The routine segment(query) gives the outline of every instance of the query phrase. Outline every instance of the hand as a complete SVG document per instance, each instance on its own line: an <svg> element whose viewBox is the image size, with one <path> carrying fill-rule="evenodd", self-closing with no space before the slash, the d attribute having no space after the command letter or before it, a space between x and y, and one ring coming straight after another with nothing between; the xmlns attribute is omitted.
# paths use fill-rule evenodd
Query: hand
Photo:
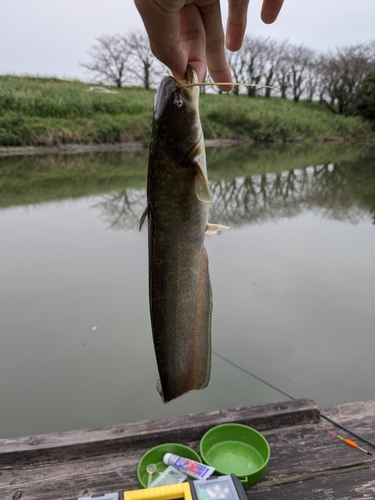
<svg viewBox="0 0 375 500"><path fill-rule="evenodd" d="M201 83L205 79L207 66L213 81L223 82L232 81L231 73L227 63L224 47L224 35L221 16L220 0L134 0L142 18L150 40L151 47L156 57L169 67L176 79L184 81L186 69L188 62L194 68ZM249 0L228 0L229 6L226 33L226 45L229 50L235 51L241 48L246 27ZM283 4L283 0L263 0L261 15L263 22L270 23L275 21ZM219 86L223 91L230 91L234 86Z"/></svg>

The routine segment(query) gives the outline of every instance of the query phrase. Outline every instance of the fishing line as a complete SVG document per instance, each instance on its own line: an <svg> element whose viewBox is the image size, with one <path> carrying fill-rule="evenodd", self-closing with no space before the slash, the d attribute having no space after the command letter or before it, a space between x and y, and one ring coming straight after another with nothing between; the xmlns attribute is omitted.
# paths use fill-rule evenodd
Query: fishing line
<svg viewBox="0 0 375 500"><path fill-rule="evenodd" d="M208 86L230 85L239 86L255 87L262 88L267 88L275 90L279 92L281 92L281 90L275 87L261 84L257 84L240 82L203 82L201 83L198 82L194 83L181 83L180 85L181 87Z"/></svg>
<svg viewBox="0 0 375 500"><path fill-rule="evenodd" d="M287 397L291 400L295 401L297 399L273 385L251 372L223 356L214 351L213 350L213 354L235 367L259 381L268 386ZM346 427L332 419L326 415L320 412L321 417L333 424L365 442L371 446L375 447L375 443L367 439Z"/></svg>
<svg viewBox="0 0 375 500"><path fill-rule="evenodd" d="M249 371L219 354L214 351L213 350L213 354L214 354L218 357L224 360L228 363L249 375L268 386L280 393L284 395L288 398L294 401L297 398L292 397L292 396L273 385Z"/></svg>

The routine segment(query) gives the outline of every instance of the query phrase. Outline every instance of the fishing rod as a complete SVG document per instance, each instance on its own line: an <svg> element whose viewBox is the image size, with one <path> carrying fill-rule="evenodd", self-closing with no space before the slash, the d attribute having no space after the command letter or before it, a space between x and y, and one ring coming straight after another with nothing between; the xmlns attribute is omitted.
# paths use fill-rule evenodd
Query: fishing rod
<svg viewBox="0 0 375 500"><path fill-rule="evenodd" d="M235 367L259 381L270 387L278 392L282 394L291 400L295 401L297 399L292 396L284 391L271 384L265 380L237 364L225 357L214 351L213 350L213 354ZM342 429L361 440L374 447L375 447L375 443L367 439L346 427L332 419L326 415L320 412L321 417L333 424Z"/></svg>

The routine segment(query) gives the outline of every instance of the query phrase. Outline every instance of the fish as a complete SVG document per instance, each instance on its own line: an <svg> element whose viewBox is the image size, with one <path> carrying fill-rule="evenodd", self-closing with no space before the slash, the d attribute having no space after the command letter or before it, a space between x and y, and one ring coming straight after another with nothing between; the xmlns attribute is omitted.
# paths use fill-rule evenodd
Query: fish
<svg viewBox="0 0 375 500"><path fill-rule="evenodd" d="M205 234L214 234L228 227L208 222L208 212L212 197L208 182L204 140L199 111L199 86L185 86L172 76L164 76L159 85L154 100L154 109L147 178L147 206L141 218L140 230L147 216L148 224L149 283L150 316L154 347L159 375L157 389L165 404L190 391L204 389L209 383L211 371L211 328L213 303L207 252L204 244ZM187 83L197 83L197 75L189 64L186 73Z"/></svg>

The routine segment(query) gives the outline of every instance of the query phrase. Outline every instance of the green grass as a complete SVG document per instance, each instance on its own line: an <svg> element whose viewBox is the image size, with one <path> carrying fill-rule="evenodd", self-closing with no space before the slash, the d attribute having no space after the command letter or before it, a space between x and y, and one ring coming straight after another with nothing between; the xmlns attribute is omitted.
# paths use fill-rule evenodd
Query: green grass
<svg viewBox="0 0 375 500"><path fill-rule="evenodd" d="M206 136L240 138L248 137L256 141L280 141L285 142L303 140L313 141L352 140L363 138L375 138L368 123L357 117L345 117L341 115L335 115L324 106L317 103L296 102L274 98L270 99L260 98L251 99L246 96L222 95L223 96L206 95L202 101L201 110L203 128ZM216 102L217 97L221 97L220 103Z"/></svg>
<svg viewBox="0 0 375 500"><path fill-rule="evenodd" d="M77 81L70 81L48 78L7 76L0 76L0 145L7 146L67 144L72 143L111 143L129 141L142 141L148 143L150 137L154 91L148 91L138 88L113 89L117 93L100 93L87 90L93 86ZM368 124L358 117L345 117L332 114L325 106L316 103L294 102L277 98L268 99L262 98L251 99L244 95L239 96L222 94L202 94L200 107L202 124L206 138L228 138L253 141L272 142L339 140L373 140L375 135Z"/></svg>
<svg viewBox="0 0 375 500"><path fill-rule="evenodd" d="M52 118L58 119L83 117L90 118L97 114L120 115L118 114L136 115L144 112L148 112L152 104L153 92L135 88L123 89L119 91L113 89L114 93L101 93L89 91L91 87L99 87L76 81L68 81L64 80L27 77L0 76L0 114L11 112L29 117Z"/></svg>

